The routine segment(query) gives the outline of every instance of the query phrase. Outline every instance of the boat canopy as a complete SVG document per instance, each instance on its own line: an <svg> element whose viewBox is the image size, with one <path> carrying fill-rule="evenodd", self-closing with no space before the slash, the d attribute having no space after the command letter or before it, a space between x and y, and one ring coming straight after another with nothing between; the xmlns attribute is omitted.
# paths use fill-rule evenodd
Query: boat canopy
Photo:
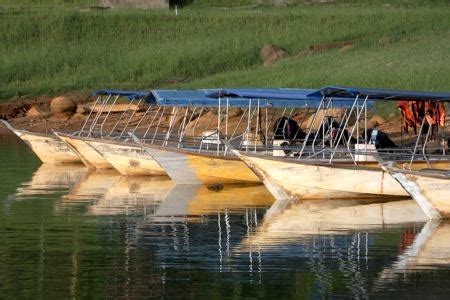
<svg viewBox="0 0 450 300"><path fill-rule="evenodd" d="M212 89L204 90L201 89L197 90L152 90L152 94L159 106L172 106L217 107L219 103L223 106L236 107L243 107L254 106L265 107L288 108L316 108L320 106L323 96L309 96L312 92L318 90L294 89ZM352 107L355 98L346 98L341 97L333 107Z"/></svg>
<svg viewBox="0 0 450 300"><path fill-rule="evenodd" d="M348 98L357 96L367 98L371 100L424 100L428 101L432 100L439 101L450 101L450 93L432 92L426 92L402 90L381 89L369 88L345 87L333 86L329 86L318 90L308 95L318 97L318 96L331 97L341 97Z"/></svg>
<svg viewBox="0 0 450 300"><path fill-rule="evenodd" d="M308 95L316 91L315 89L274 88L258 88L250 89L247 88L243 89L221 89L217 91L207 94L208 97L215 98L223 98L227 97L240 98L267 99L292 100L307 99Z"/></svg>

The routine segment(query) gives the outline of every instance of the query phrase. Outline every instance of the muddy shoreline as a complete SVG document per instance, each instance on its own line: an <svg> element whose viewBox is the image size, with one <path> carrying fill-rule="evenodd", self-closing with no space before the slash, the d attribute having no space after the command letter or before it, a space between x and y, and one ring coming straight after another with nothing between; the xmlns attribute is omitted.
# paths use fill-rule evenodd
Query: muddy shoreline
<svg viewBox="0 0 450 300"><path fill-rule="evenodd" d="M72 133L80 130L87 117L87 113L83 114L76 113L56 114L52 114L50 108L51 100L55 97L49 96L40 96L32 98L16 98L4 103L0 103L0 119L6 120L15 128L41 133L51 134L53 130L59 132ZM409 142L415 140L413 132L406 133L401 131L401 120L398 116L379 125L377 128L389 134L389 137L398 144L403 139L404 142ZM95 97L66 94L62 96L72 99L78 105L86 105L95 101ZM112 128L119 118L120 114L111 114L105 124L105 130ZM136 113L130 124L136 124L144 113L141 111ZM10 131L0 124L0 134L5 134ZM38 116L30 115L29 111L35 109L40 112Z"/></svg>

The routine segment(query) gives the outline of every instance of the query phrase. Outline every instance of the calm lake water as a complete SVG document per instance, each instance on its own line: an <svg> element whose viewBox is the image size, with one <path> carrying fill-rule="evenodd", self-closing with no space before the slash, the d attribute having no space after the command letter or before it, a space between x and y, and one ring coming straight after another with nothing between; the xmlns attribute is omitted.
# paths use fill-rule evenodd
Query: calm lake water
<svg viewBox="0 0 450 300"><path fill-rule="evenodd" d="M304 203L270 219L264 217L274 200L263 186L234 188L228 187L218 193L203 187L180 187L167 180L151 178L125 178L113 172L89 172L80 166L42 166L25 144L9 134L0 136L0 298L182 298L292 298L301 299L337 297L366 298L391 297L427 298L448 297L450 292L450 223L422 223L420 213L412 200L386 204L328 201ZM369 221L365 214L373 215L375 221Z"/></svg>

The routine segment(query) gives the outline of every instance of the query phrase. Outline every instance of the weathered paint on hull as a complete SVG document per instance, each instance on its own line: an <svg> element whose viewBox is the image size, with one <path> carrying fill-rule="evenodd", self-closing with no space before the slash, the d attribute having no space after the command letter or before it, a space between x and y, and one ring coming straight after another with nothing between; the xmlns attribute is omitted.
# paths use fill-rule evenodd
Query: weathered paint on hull
<svg viewBox="0 0 450 300"><path fill-rule="evenodd" d="M418 172L412 172L390 169L389 172L403 187L409 194L419 205L427 215L431 219L450 218L450 177L427 176Z"/></svg>
<svg viewBox="0 0 450 300"><path fill-rule="evenodd" d="M120 174L127 176L145 176L149 175L156 176L163 176L167 174L151 156L141 148L137 146L131 146L107 142L108 141L86 141L89 145L99 152Z"/></svg>
<svg viewBox="0 0 450 300"><path fill-rule="evenodd" d="M406 196L408 195L398 183L388 174L380 169L372 169L353 167L344 167L333 165L328 166L320 165L307 164L285 160L275 160L239 154L241 158L261 179L277 200L322 199L366 198L372 198L378 196Z"/></svg>
<svg viewBox="0 0 450 300"><path fill-rule="evenodd" d="M10 128L13 132L27 144L43 163L48 163L52 164L61 163L80 163L81 161L77 154L73 151L62 141L55 136L51 136L47 135L33 133Z"/></svg>
<svg viewBox="0 0 450 300"><path fill-rule="evenodd" d="M148 152L177 184L215 184L219 183L223 184L258 183L261 181L244 162L236 158L199 154L168 148L162 148L146 145L145 147Z"/></svg>
<svg viewBox="0 0 450 300"><path fill-rule="evenodd" d="M69 146L77 153L81 160L88 168L93 169L113 169L113 167L99 152L89 145L86 141L81 138L75 137L71 137L64 135L59 134L58 137L62 140Z"/></svg>

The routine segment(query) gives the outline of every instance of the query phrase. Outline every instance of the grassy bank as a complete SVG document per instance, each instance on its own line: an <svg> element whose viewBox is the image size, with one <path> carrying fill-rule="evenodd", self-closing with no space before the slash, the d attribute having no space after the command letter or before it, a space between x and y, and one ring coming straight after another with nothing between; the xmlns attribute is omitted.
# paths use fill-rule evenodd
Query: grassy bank
<svg viewBox="0 0 450 300"><path fill-rule="evenodd" d="M21 9L11 7L0 11L0 99L8 99L17 95L55 94L67 91L87 92L93 89L106 87L117 88L198 87L226 86L313 87L334 84L431 90L450 90L450 6L442 1L424 1L392 6L386 6L382 0L369 5L358 5L352 0L342 4L320 6L310 5L294 5L287 7L254 7L237 9L205 8L207 1L199 1L181 10L178 17L171 11L116 10L104 11L84 11L58 0L52 10L35 6L28 8L25 0ZM259 57L259 48L268 43L274 43L286 49L292 57L269 67L264 67ZM346 52L334 50L297 57L296 54L313 44L327 43L344 40L356 40L356 47ZM383 37L389 37L390 42L382 46L378 41ZM79 0L77 4L89 4L89 1Z"/></svg>

